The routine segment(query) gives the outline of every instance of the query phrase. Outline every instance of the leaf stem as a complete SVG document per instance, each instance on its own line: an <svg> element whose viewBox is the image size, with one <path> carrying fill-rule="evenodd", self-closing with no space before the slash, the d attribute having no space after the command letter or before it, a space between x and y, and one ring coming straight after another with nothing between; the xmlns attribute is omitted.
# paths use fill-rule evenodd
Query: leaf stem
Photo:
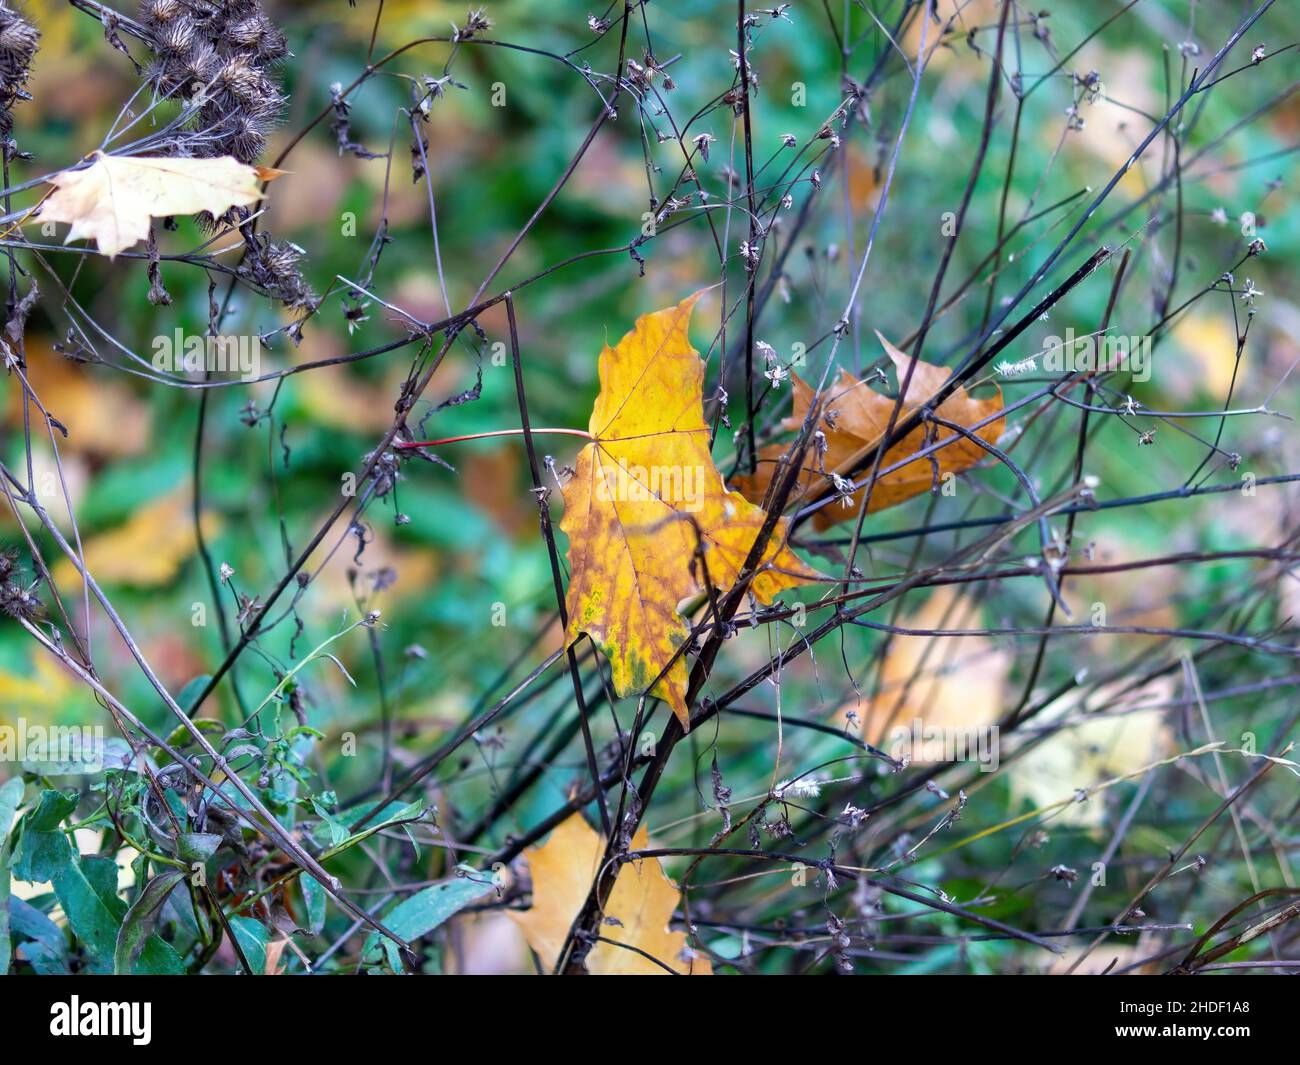
<svg viewBox="0 0 1300 1065"><path fill-rule="evenodd" d="M424 441L399 442L393 445L398 449L406 449L441 445L464 441L497 437L523 435L523 429L508 429L494 431L474 433ZM574 436L590 440L595 439L589 432L571 428L531 428L531 434L557 434Z"/></svg>

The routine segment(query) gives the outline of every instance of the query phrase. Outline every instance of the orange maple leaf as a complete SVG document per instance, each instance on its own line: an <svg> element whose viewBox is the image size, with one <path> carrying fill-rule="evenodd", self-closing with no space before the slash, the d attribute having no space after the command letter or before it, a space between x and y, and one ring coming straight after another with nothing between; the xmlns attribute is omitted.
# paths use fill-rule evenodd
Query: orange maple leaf
<svg viewBox="0 0 1300 1065"><path fill-rule="evenodd" d="M829 391L818 426L826 441L826 453L819 459L810 449L789 502L799 505L817 501L836 490L831 475L848 476L881 441L896 402L841 369ZM930 489L938 478L966 470L989 455L978 443L944 426L936 425L928 437L925 427L917 427L888 449L881 462L882 471L935 442L945 442L936 452L877 478L867 507L870 513L901 503ZM936 410L937 417L969 429L1003 409L1000 388L994 398L979 400L959 386ZM788 447L782 443L762 447L755 472L734 478L735 485L746 498L761 503ZM897 424L901 423L946 383L949 370L917 360ZM785 429L799 430L816 397L815 390L793 374L792 416L782 422ZM836 504L824 506L814 514L814 525L823 529L859 512L862 494L861 489ZM901 384L913 359L876 333L895 366ZM972 432L990 444L1000 437L1006 420L1000 417Z"/></svg>

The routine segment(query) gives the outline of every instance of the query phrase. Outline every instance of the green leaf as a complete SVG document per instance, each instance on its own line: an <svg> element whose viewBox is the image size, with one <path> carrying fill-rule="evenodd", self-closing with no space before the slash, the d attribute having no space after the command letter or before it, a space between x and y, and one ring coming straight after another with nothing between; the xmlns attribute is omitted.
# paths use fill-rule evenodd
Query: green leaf
<svg viewBox="0 0 1300 1065"><path fill-rule="evenodd" d="M125 914L127 907L126 903L118 897L118 881L120 871L114 858L108 855L89 854L80 856L80 863L85 874L94 889L109 908L119 919Z"/></svg>
<svg viewBox="0 0 1300 1065"><path fill-rule="evenodd" d="M233 916L228 919L232 930L245 956L255 975L261 975L265 972L267 939L267 929L259 922L246 916Z"/></svg>
<svg viewBox="0 0 1300 1065"><path fill-rule="evenodd" d="M408 803L390 802L364 827L363 831L378 827L385 827L394 823L415 820L425 811L425 800L421 798ZM359 807L349 815L348 820L353 822L369 812L373 804L368 803Z"/></svg>
<svg viewBox="0 0 1300 1065"><path fill-rule="evenodd" d="M64 819L76 809L81 795L74 790L66 792L47 790L42 792L36 805L20 821L13 861L13 876L21 880L32 882L47 882L71 860L72 848L60 826Z"/></svg>
<svg viewBox="0 0 1300 1065"><path fill-rule="evenodd" d="M194 718L191 723L198 731L206 736L215 737L225 734L226 727L222 722L209 718ZM192 731L184 724L178 724L169 734L167 738L168 745L174 748L183 747L194 741Z"/></svg>
<svg viewBox="0 0 1300 1065"><path fill-rule="evenodd" d="M11 897L8 904L8 914L13 933L21 945L23 958L38 975L55 975L69 973L66 934L41 911L23 899Z"/></svg>
<svg viewBox="0 0 1300 1065"><path fill-rule="evenodd" d="M317 798L313 797L312 804L316 812L322 818L322 825L328 827L328 836L331 847L337 847L349 838L349 832L348 825L335 815L331 814Z"/></svg>
<svg viewBox="0 0 1300 1065"><path fill-rule="evenodd" d="M306 725L297 725L290 729L285 736L286 740L292 741L302 736L309 736L318 740L325 738L325 734L316 729Z"/></svg>
<svg viewBox="0 0 1300 1065"><path fill-rule="evenodd" d="M301 885L306 906L308 923L307 928L311 935L318 935L324 927L326 916L326 906L328 895L324 888L315 878L308 875L299 878Z"/></svg>
<svg viewBox="0 0 1300 1065"><path fill-rule="evenodd" d="M37 806L28 813L24 819L27 827L37 831L54 831L58 829L63 820L75 810L80 800L80 794L75 789L64 792L45 790L40 796Z"/></svg>
<svg viewBox="0 0 1300 1065"><path fill-rule="evenodd" d="M103 886L102 866L92 860L81 859L73 860L69 859L57 870L52 879L55 893L67 917L69 925L77 939L82 942L95 960L105 964L111 963L121 920L107 904L99 889Z"/></svg>
<svg viewBox="0 0 1300 1065"><path fill-rule="evenodd" d="M165 869L149 880L127 912L117 936L114 957L114 974L127 975L131 973L137 957L143 949L161 910L168 897L185 875L181 869Z"/></svg>
<svg viewBox="0 0 1300 1065"><path fill-rule="evenodd" d="M425 811L425 801L421 798L408 803L396 801L386 804L383 809L358 832L345 838L363 838L395 823L417 820ZM313 838L322 845L333 836L332 827L326 819L337 820L345 826L355 823L367 815L377 803L363 803L348 810L345 815L334 816L322 812L322 823L312 829ZM337 846L338 842L331 842L330 846ZM317 812L321 814L321 809L317 805ZM326 834L327 827L331 831Z"/></svg>
<svg viewBox="0 0 1300 1065"><path fill-rule="evenodd" d="M79 860L87 879L112 916L119 930L115 935L120 935L120 929L129 911L127 903L117 895L119 869L113 857L99 855L82 855ZM183 973L183 964L175 949L157 934L149 934L134 968L136 974L178 975ZM101 968L108 972L115 961L116 946L113 957L97 959Z"/></svg>
<svg viewBox="0 0 1300 1065"><path fill-rule="evenodd" d="M154 933L147 939L144 947L134 966L134 975L185 975L185 966L180 956L172 945Z"/></svg>
<svg viewBox="0 0 1300 1065"><path fill-rule="evenodd" d="M211 679L210 675L200 675L187 682L176 699L177 704L187 715L191 713L199 695L205 690Z"/></svg>
<svg viewBox="0 0 1300 1065"><path fill-rule="evenodd" d="M425 888L398 904L383 917L383 922L391 931L405 940L411 941L428 934L465 907L495 892L496 885L491 875L462 865L457 870L459 875L450 880ZM363 949L363 959L375 953L381 941L390 966L395 971L400 971L396 942L372 932Z"/></svg>
<svg viewBox="0 0 1300 1065"><path fill-rule="evenodd" d="M0 788L0 976L8 973L11 957L11 939L9 913L11 843L9 834L17 808L23 796L24 786L22 779L15 776Z"/></svg>
<svg viewBox="0 0 1300 1065"><path fill-rule="evenodd" d="M15 777L0 787L0 843L7 842L10 829L13 824L15 813L24 793L24 785L21 778Z"/></svg>
<svg viewBox="0 0 1300 1065"><path fill-rule="evenodd" d="M219 834L188 832L179 835L177 839L177 857L190 866L197 862L202 863L213 855L224 838Z"/></svg>
<svg viewBox="0 0 1300 1065"><path fill-rule="evenodd" d="M39 942L57 952L63 952L66 948L66 939L64 931L49 918L46 914L26 900L12 896L9 901L9 912L13 931L16 935Z"/></svg>
<svg viewBox="0 0 1300 1065"><path fill-rule="evenodd" d="M72 856L72 847L64 833L60 831L51 832L31 830L24 821L18 839L13 862L13 876L20 880L36 883L51 881L57 871L69 862Z"/></svg>

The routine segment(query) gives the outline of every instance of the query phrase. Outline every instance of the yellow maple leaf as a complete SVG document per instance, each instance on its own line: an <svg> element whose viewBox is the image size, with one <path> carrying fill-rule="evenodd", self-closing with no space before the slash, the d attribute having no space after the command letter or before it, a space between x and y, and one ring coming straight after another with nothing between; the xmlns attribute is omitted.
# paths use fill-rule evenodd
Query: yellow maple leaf
<svg viewBox="0 0 1300 1065"><path fill-rule="evenodd" d="M278 171L246 165L229 156L208 158L124 157L95 152L91 166L62 171L49 179L55 190L39 209L40 220L71 224L65 243L84 237L96 240L99 251L111 258L148 236L151 218L207 212L219 217L232 207L252 204L263 196L258 182L278 176Z"/></svg>
<svg viewBox="0 0 1300 1065"><path fill-rule="evenodd" d="M577 455L575 476L563 487L564 513L560 526L570 540L567 644L586 632L610 659L615 688L620 696L651 690L669 703L684 729L690 725L685 699L688 677L684 656L674 657L690 630L677 605L706 590L695 557L702 541L709 582L723 591L734 585L767 515L736 492L728 491L712 461L702 399L704 367L686 332L699 292L672 307L641 316L615 348L605 346L599 358L600 390L588 425L593 441ZM786 546L784 520L774 532L750 587L760 603L770 603L778 592L819 577Z"/></svg>
<svg viewBox="0 0 1300 1065"><path fill-rule="evenodd" d="M554 829L544 844L527 849L526 855L533 884L533 907L526 911L507 911L545 966L553 971L572 923L585 903L605 850L605 839L585 823L580 814L574 814ZM689 956L685 934L667 929L681 896L656 859L627 862L620 870L607 902L601 937L637 948L683 975L712 975L711 963L705 958ZM597 975L667 975L662 967L635 951L613 943L597 942L586 958L587 971ZM642 825L632 842L632 849L647 849L648 831Z"/></svg>
<svg viewBox="0 0 1300 1065"><path fill-rule="evenodd" d="M791 503L801 505L821 499L832 491L831 473L847 477L877 445L886 429L897 400L881 394L841 369L829 391L818 427L826 439L826 454L820 459L809 450ZM900 503L932 488L936 464L939 476L960 473L989 456L975 441L938 424L928 437L925 427L918 427L892 446L880 461L883 470L936 441L949 441L932 454L879 477L873 487L868 509L871 513ZM969 429L1002 409L1000 389L992 399L976 399L960 386L936 410L937 417ZM899 416L899 424L939 390L949 378L949 370L917 360ZM788 447L782 443L761 448L755 472L734 478L736 487L748 499L761 502ZM793 374L792 415L782 423L786 429L798 430L816 397L815 390ZM814 524L821 529L857 514L863 493L859 491L841 502L824 506L814 515ZM895 366L900 386L913 359L876 333ZM976 437L992 443L1001 435L1005 421L999 417L973 432Z"/></svg>
<svg viewBox="0 0 1300 1065"><path fill-rule="evenodd" d="M168 584L196 549L196 540L188 490L181 488L136 510L125 523L89 538L84 545L84 562L91 576L98 582L123 584L141 587L155 587ZM65 558L53 569L57 583L71 585L79 582L80 577L71 560ZM202 521L203 536L210 538L218 532L219 522L215 515L203 514Z"/></svg>

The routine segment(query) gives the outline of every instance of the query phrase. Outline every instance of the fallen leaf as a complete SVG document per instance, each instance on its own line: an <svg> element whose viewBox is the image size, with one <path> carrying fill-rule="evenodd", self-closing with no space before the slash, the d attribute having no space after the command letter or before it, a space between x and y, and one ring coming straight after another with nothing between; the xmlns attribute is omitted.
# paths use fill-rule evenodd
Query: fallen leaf
<svg viewBox="0 0 1300 1065"><path fill-rule="evenodd" d="M342 208L338 205L345 193L364 168L360 161L346 156L341 159L334 145L303 140L294 149L295 170L279 181L267 195L275 215L277 236L318 227L321 218L335 217Z"/></svg>
<svg viewBox="0 0 1300 1065"><path fill-rule="evenodd" d="M1071 159L1071 166L1096 176L1119 173L1118 192L1137 196L1144 194L1158 165L1145 154L1134 160L1128 133L1132 125L1134 110L1146 114L1162 105L1158 66L1149 52L1139 47L1118 48L1115 41L1105 46L1095 39L1081 46L1078 57L1082 70L1105 70L1104 83L1094 101L1087 93L1079 105L1079 115L1083 120L1061 144L1060 150ZM1040 145L1050 151L1057 150L1059 135L1040 129L1036 135Z"/></svg>
<svg viewBox="0 0 1300 1065"><path fill-rule="evenodd" d="M553 970L572 923L584 905L605 850L605 839L587 825L580 814L574 814L554 829L544 844L526 850L533 887L533 907L526 911L507 911L548 970ZM713 975L709 960L689 955L685 933L669 931L668 925L680 901L680 892L664 873L657 858L627 862L620 870L608 900L600 936L637 948L683 975ZM613 943L597 942L586 958L586 968L595 975L665 975L664 969L642 955ZM642 825L632 842L632 849L648 848L648 831Z"/></svg>
<svg viewBox="0 0 1300 1065"><path fill-rule="evenodd" d="M537 535L537 512L534 500L520 489L527 476L521 477L522 466L519 449L495 448L469 454L462 460L464 496L491 518L512 540Z"/></svg>
<svg viewBox="0 0 1300 1065"><path fill-rule="evenodd" d="M1091 788L1106 780L1131 774L1166 755L1173 747L1173 734L1165 721L1167 707L1175 700L1174 679L1164 675L1134 689L1124 680L1092 690L1082 699L1075 693L1067 694L1043 709L1035 723L1043 729L1061 723L1059 731L1009 765L1009 780L1013 801L1039 809L1069 798L1077 791ZM1108 806L1104 795L1096 795L1083 802L1072 802L1053 813L1052 824L1096 828L1103 824Z"/></svg>
<svg viewBox="0 0 1300 1065"><path fill-rule="evenodd" d="M998 0L935 0L931 8L932 20L927 27L918 19L911 19L898 40L902 55L912 58L918 56L923 33L926 41L926 67L944 71L944 77L970 91L975 84L981 84L987 80L987 69L979 65L984 53L973 49L942 47L947 34L938 32L936 26L947 25L974 17L979 20L971 25L997 24L1000 11Z"/></svg>
<svg viewBox="0 0 1300 1065"><path fill-rule="evenodd" d="M833 492L832 473L846 478L883 437L896 400L879 393L841 368L830 390L817 428L825 435L827 449L820 461L810 448L791 503L808 504ZM872 491L868 511L874 512L903 502L932 488L937 464L939 477L964 471L989 456L976 442L936 424L928 440L925 426L915 429L890 448L881 461L882 470L937 441L950 440L933 454L879 477ZM1002 410L1001 392L986 400L975 399L961 386L936 409L941 419L969 428ZM746 498L761 503L788 447L782 443L761 448L755 473L735 477L735 485ZM942 387L949 377L949 370L918 360L898 419L900 423ZM792 416L782 421L785 429L799 430L816 397L815 389L793 374ZM822 507L814 516L814 524L821 530L858 513L862 490L842 501ZM900 386L913 359L876 333L894 363ZM1001 435L1006 420L999 418L974 431L976 436L992 444Z"/></svg>
<svg viewBox="0 0 1300 1065"><path fill-rule="evenodd" d="M1187 575L1183 570L1167 569L1158 581L1134 579L1133 570L1120 569L1113 572L1077 573L1062 586L1062 593L1070 607L1096 625L1148 627L1157 630L1179 627L1177 600ZM1138 528L1121 526L1096 530L1081 566L1123 564L1147 554L1159 553L1162 539L1169 549L1175 549L1165 530L1148 537ZM1103 669L1116 657L1134 654L1141 647L1157 648L1164 640L1156 634L1101 632L1089 639L1076 651L1077 665ZM1228 532L1228 519L1242 519L1239 534L1244 537L1260 532L1257 513L1237 514L1228 508L1223 531Z"/></svg>
<svg viewBox="0 0 1300 1065"><path fill-rule="evenodd" d="M197 547L188 487L182 487L135 511L127 521L113 529L89 537L83 546L86 569L97 582L157 588L170 582ZM80 576L71 560L64 558L54 569L57 584L72 586L79 583ZM220 523L215 515L205 514L202 519L203 534L209 539L216 534Z"/></svg>
<svg viewBox="0 0 1300 1065"><path fill-rule="evenodd" d="M293 387L305 413L316 423L338 431L351 433L382 432L391 425L393 397L400 394L403 377L400 368L377 381L357 373L353 367L342 365L318 366L310 372L296 374L293 378ZM343 355L347 351L339 338L323 333L318 345L309 353L302 349L296 350L292 356L296 364Z"/></svg>
<svg viewBox="0 0 1300 1065"><path fill-rule="evenodd" d="M1065 975L1096 976L1107 975L1111 969L1123 970L1130 965L1137 964L1134 975L1156 975L1159 971L1159 964L1145 951L1139 952L1135 946L1110 944L1084 956L1086 947L1080 946L1067 949L1064 955L1034 960L1032 971L1046 975Z"/></svg>
<svg viewBox="0 0 1300 1065"><path fill-rule="evenodd" d="M118 458L141 453L148 446L152 432L152 414L147 404L120 378L99 367L74 363L52 350L45 338L28 337L26 378L42 406L69 431L67 439L58 436L59 448L65 453L70 450L100 457ZM11 426L22 427L25 391L20 387L10 388L6 419ZM32 416L39 418L39 413L33 409Z"/></svg>
<svg viewBox="0 0 1300 1065"><path fill-rule="evenodd" d="M606 345L599 358L600 389L588 426L594 440L577 455L575 476L563 487L564 515L559 527L569 536L568 645L586 632L610 659L615 689L621 697L649 690L667 701L685 729L690 724L685 699L688 677L684 655L672 660L690 630L677 605L707 590L695 562L697 542L703 541L709 581L720 590L734 585L767 514L727 488L712 461L702 399L704 367L686 332L699 292L672 307L642 316L614 349ZM786 526L782 520L774 532L750 587L757 600L767 605L780 591L819 578L785 544Z"/></svg>
<svg viewBox="0 0 1300 1065"><path fill-rule="evenodd" d="M919 719L921 731L992 726L1005 715L1005 687L1012 663L1012 654L985 636L942 637L894 635L880 670L878 693L844 706L845 715L852 714L864 740L875 744L894 757L908 756L914 764L929 764L926 746L909 744ZM919 630L956 630L978 627L976 604L968 597L959 598L953 586L939 586L916 612L902 617L896 622L900 628Z"/></svg>
<svg viewBox="0 0 1300 1065"><path fill-rule="evenodd" d="M1173 338L1189 357L1186 361L1180 360L1174 364L1178 372L1173 382L1181 396L1191 397L1199 393L1214 397L1224 397L1228 395L1238 369L1236 333L1231 316L1205 313L1195 310L1181 316L1172 329Z"/></svg>
<svg viewBox="0 0 1300 1065"><path fill-rule="evenodd" d="M857 213L875 210L880 200L883 189L883 183L877 165L857 140L850 140L847 151L847 179L850 207Z"/></svg>
<svg viewBox="0 0 1300 1065"><path fill-rule="evenodd" d="M282 975L288 965L280 967L281 956L289 942L288 936L270 941L267 945L264 975Z"/></svg>
<svg viewBox="0 0 1300 1065"><path fill-rule="evenodd" d="M402 544L377 523L375 527L365 527L365 546L358 561L356 554L360 543L355 536L350 536L345 550L334 550L329 543L320 544L306 562L315 574L307 594L316 608L333 612L355 608L357 593L365 596L367 609L387 609L404 598L420 594L437 580L441 556L419 545Z"/></svg>
<svg viewBox="0 0 1300 1065"><path fill-rule="evenodd" d="M151 218L207 212L218 218L232 207L252 204L263 196L258 182L278 176L280 172L246 165L229 156L208 158L126 157L95 152L90 167L62 171L49 179L55 190L39 209L40 221L66 222L72 225L64 243L84 237L96 240L99 251L111 258L148 236Z"/></svg>
<svg viewBox="0 0 1300 1065"><path fill-rule="evenodd" d="M531 974L536 970L521 929L508 913L500 910L482 910L477 912L462 913L455 919L454 936L458 948L443 955L443 975L513 976Z"/></svg>

